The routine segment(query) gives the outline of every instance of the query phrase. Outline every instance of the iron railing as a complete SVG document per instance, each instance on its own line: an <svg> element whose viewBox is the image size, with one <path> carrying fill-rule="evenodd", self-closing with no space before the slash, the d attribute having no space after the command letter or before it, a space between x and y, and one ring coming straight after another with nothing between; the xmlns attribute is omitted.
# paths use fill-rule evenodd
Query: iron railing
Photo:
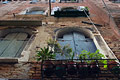
<svg viewBox="0 0 120 80"><path fill-rule="evenodd" d="M110 79L115 80L119 80L120 78L120 64L114 61L117 59L76 59L72 60L66 59L68 60L48 60L42 61L41 68L41 70L42 80L50 79L51 80L78 80L82 79L85 80L83 79L90 80L88 79L92 80L96 79L97 80L108 80ZM101 62L105 61L108 62L103 64L103 63Z"/></svg>

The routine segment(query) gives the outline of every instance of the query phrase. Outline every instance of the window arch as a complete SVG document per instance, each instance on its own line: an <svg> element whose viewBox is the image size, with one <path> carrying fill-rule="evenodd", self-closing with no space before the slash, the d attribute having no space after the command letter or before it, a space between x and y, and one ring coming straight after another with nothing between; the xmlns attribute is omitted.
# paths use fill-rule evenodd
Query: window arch
<svg viewBox="0 0 120 80"><path fill-rule="evenodd" d="M21 53L22 53L30 38L32 37L33 38L32 36L36 34L34 33L36 30L37 29L29 28L25 28L17 27L15 28L8 28L0 30L0 59L1 57L8 58L6 57L15 58L20 58L21 57Z"/></svg>
<svg viewBox="0 0 120 80"><path fill-rule="evenodd" d="M79 54L81 54L81 51L86 50L91 52L95 52L97 49L94 43L92 33L90 30L82 28L65 28L61 29L57 32L56 37L56 39L61 46L69 45L75 53L75 57L73 58L77 59Z"/></svg>

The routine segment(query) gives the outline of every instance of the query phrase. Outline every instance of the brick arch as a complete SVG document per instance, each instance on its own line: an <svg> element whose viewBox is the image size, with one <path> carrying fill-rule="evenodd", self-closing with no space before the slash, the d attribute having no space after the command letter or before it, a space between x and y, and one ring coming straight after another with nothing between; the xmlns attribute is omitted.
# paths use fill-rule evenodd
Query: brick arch
<svg viewBox="0 0 120 80"><path fill-rule="evenodd" d="M56 31L56 34L55 39L61 38L63 35L69 33L73 32L77 32L83 34L87 37L91 38L92 39L93 38L92 31L90 31L90 30L85 28L81 28L69 27L70 28L67 27L65 28L61 28Z"/></svg>

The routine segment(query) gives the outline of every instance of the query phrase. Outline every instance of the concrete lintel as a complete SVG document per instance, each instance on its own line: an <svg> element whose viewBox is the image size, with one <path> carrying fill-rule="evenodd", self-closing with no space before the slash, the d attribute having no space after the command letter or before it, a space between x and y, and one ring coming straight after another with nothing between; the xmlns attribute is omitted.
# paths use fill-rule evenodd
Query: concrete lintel
<svg viewBox="0 0 120 80"><path fill-rule="evenodd" d="M0 26L42 26L42 21L40 20L0 20Z"/></svg>
<svg viewBox="0 0 120 80"><path fill-rule="evenodd" d="M0 59L0 63L11 63L9 64L14 63L18 63L18 59L16 58L11 58L1 57Z"/></svg>

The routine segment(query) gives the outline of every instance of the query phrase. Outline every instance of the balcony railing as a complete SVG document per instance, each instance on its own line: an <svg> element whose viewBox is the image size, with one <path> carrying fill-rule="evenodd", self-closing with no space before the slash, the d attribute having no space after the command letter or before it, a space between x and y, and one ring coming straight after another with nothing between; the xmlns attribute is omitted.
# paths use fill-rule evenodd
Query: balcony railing
<svg viewBox="0 0 120 80"><path fill-rule="evenodd" d="M78 80L82 79L85 80L83 79L90 80L88 79L92 80L94 79L101 80L110 80L108 79L117 80L115 79L119 80L120 78L120 64L119 64L114 60L116 59L78 59L70 60L66 59L68 60L48 60L42 61L41 70L42 80L50 79L51 80L60 80L58 79L63 80Z"/></svg>

